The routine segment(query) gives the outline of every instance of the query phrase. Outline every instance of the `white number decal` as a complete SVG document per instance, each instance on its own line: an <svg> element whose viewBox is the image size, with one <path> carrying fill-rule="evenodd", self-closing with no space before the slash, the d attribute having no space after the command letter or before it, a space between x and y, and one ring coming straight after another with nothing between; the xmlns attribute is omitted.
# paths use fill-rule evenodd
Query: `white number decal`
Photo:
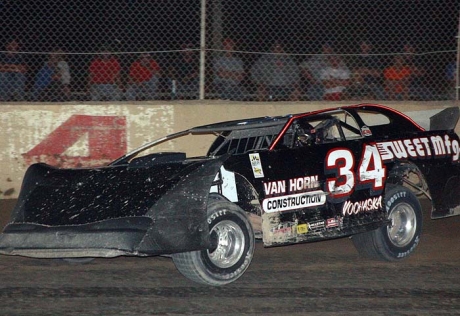
<svg viewBox="0 0 460 316"><path fill-rule="evenodd" d="M374 191L378 191L382 189L384 184L385 174L385 167L383 164L382 159L378 150L375 145L365 145L358 172L359 172L359 185L365 185L371 183Z"/></svg>
<svg viewBox="0 0 460 316"><path fill-rule="evenodd" d="M352 152L348 149L335 149L330 151L326 157L326 173L330 174L334 174L334 177L327 179L326 187L332 198L339 198L348 196L352 194L356 186L361 187L372 186L373 191L378 191L383 189L386 174L382 159L375 145L364 144L362 157L357 170L358 176L356 181L354 170L355 161Z"/></svg>
<svg viewBox="0 0 460 316"><path fill-rule="evenodd" d="M350 150L346 149L337 149L328 153L326 159L326 168L328 171L328 173L334 173L336 177L327 180L327 190L335 197L339 197L346 196L352 193L355 181L353 170L354 168L354 159L352 154Z"/></svg>

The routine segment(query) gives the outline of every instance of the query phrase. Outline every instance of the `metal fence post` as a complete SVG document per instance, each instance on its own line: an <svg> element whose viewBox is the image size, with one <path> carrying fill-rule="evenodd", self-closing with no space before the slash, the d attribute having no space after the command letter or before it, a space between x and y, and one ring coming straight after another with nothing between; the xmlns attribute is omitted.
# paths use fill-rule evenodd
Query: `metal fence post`
<svg viewBox="0 0 460 316"><path fill-rule="evenodd" d="M201 0L201 16L200 49L200 62L199 85L199 99L204 101L205 93L205 57L206 49L205 51L206 45L206 0Z"/></svg>

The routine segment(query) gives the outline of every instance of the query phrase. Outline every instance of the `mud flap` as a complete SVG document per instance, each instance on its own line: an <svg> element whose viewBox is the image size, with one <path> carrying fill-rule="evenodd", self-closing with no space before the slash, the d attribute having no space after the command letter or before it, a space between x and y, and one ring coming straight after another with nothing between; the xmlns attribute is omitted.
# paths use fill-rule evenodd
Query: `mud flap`
<svg viewBox="0 0 460 316"><path fill-rule="evenodd" d="M460 215L460 196L458 193L460 190L460 180L458 176L454 176L447 181L445 186L442 192L442 206L437 210L432 212L432 219L448 217Z"/></svg>

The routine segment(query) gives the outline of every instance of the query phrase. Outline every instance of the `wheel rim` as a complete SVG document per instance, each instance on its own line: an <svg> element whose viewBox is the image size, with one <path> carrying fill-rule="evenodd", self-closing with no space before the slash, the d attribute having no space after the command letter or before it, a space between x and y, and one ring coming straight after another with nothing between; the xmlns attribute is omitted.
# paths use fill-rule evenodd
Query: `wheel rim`
<svg viewBox="0 0 460 316"><path fill-rule="evenodd" d="M209 258L213 264L220 268L229 268L238 262L243 254L244 251L245 239L244 233L240 226L231 221L221 221L214 226L210 232L211 236L215 241L215 247L212 251L208 251Z"/></svg>
<svg viewBox="0 0 460 316"><path fill-rule="evenodd" d="M416 215L414 209L409 204L405 203L400 203L394 208L389 215L389 218L391 222L388 228L388 236L390 240L395 246L399 247L403 247L408 245L412 240L416 233L417 226Z"/></svg>

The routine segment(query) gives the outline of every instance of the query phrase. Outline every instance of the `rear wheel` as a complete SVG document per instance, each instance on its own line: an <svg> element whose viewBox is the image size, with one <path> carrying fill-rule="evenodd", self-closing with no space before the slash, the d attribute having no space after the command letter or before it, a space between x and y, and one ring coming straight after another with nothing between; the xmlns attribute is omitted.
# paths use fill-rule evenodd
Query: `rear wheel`
<svg viewBox="0 0 460 316"><path fill-rule="evenodd" d="M244 211L233 203L221 200L210 200L208 206L208 215L207 220L209 227L210 239L212 247L208 250L179 253L172 255L173 260L176 267L183 275L193 281L204 284L218 286L230 283L239 278L249 266L253 256L255 241L252 227Z"/></svg>
<svg viewBox="0 0 460 316"><path fill-rule="evenodd" d="M405 258L413 252L419 243L420 239L422 224L422 208L417 198L413 192L407 188L400 186L392 186L385 192L385 201L384 206L386 209L390 223L376 230L352 236L352 240L359 253L372 258L394 261Z"/></svg>

